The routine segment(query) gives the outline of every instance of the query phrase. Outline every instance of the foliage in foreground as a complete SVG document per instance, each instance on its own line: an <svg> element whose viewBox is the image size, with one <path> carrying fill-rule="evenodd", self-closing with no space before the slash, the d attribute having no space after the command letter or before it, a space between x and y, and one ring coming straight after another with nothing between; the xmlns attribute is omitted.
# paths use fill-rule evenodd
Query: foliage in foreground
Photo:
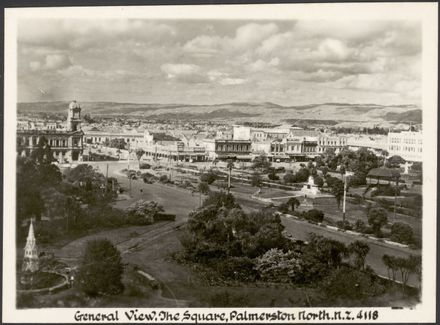
<svg viewBox="0 0 440 325"><path fill-rule="evenodd" d="M96 239L88 242L84 253L78 273L76 283L79 289L90 296L107 295L111 295L120 294L124 288L122 281L123 268L122 259L120 253L114 245L107 239Z"/></svg>

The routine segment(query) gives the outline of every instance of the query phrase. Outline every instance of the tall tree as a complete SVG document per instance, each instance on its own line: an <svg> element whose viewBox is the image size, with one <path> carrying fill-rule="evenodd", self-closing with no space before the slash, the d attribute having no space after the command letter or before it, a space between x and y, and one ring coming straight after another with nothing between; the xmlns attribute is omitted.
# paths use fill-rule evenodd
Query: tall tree
<svg viewBox="0 0 440 325"><path fill-rule="evenodd" d="M252 167L255 169L259 170L262 173L264 173L268 171L271 166L271 162L268 159L266 155L261 155L254 158Z"/></svg>
<svg viewBox="0 0 440 325"><path fill-rule="evenodd" d="M210 189L208 183L204 182L200 182L198 185L197 189L198 189L200 197L200 206L202 206L202 196L203 194L206 195L209 193Z"/></svg>
<svg viewBox="0 0 440 325"><path fill-rule="evenodd" d="M370 248L367 243L357 240L356 241L350 244L349 244L348 248L349 252L353 254L355 258L354 263L355 263L355 267L358 269L364 270L365 268L365 260L367 255L370 250Z"/></svg>
<svg viewBox="0 0 440 325"><path fill-rule="evenodd" d="M107 239L96 239L88 242L83 256L81 262L78 273L76 282L79 288L88 295L93 296L112 294L112 295L121 293L123 289L122 278L123 270L122 259L120 253L114 245Z"/></svg>
<svg viewBox="0 0 440 325"><path fill-rule="evenodd" d="M387 212L385 209L381 208L374 208L369 211L368 216L368 222L370 226L371 226L375 234L380 234L381 232L381 227L387 224L388 220L387 216Z"/></svg>
<svg viewBox="0 0 440 325"><path fill-rule="evenodd" d="M140 161L142 157L145 153L145 152L142 148L138 148L138 150L137 148L135 153L136 153L137 160L138 158L139 167L140 169Z"/></svg>
<svg viewBox="0 0 440 325"><path fill-rule="evenodd" d="M300 201L295 197L291 198L289 198L287 202L287 203L290 207L293 213L295 211L295 207L299 207L300 203Z"/></svg>

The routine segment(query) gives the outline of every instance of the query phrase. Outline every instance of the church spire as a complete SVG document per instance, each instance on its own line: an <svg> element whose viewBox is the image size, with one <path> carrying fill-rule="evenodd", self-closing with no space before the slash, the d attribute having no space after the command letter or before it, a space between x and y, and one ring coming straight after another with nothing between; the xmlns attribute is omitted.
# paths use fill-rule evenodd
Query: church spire
<svg viewBox="0 0 440 325"><path fill-rule="evenodd" d="M24 256L22 268L23 271L34 272L38 271L39 268L38 253L35 236L34 232L33 221L31 220L28 234L26 244L24 250Z"/></svg>

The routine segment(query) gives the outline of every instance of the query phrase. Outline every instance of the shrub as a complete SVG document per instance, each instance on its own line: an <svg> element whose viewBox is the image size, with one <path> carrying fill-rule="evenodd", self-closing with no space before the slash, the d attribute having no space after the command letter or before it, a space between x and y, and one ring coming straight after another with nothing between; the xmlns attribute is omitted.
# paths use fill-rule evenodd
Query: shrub
<svg viewBox="0 0 440 325"><path fill-rule="evenodd" d="M381 227L388 223L387 215L387 211L382 208L373 208L369 211L368 216L368 222L374 232L378 235L381 233Z"/></svg>
<svg viewBox="0 0 440 325"><path fill-rule="evenodd" d="M205 182L209 184L212 184L217 178L216 174L210 171L211 172L201 174L200 178L201 182Z"/></svg>
<svg viewBox="0 0 440 325"><path fill-rule="evenodd" d="M324 214L323 211L316 209L312 209L304 213L304 215L305 219L310 221L320 223L322 222L324 218Z"/></svg>
<svg viewBox="0 0 440 325"><path fill-rule="evenodd" d="M168 183L169 181L168 176L166 175L162 175L159 177L159 181L162 183Z"/></svg>
<svg viewBox="0 0 440 325"><path fill-rule="evenodd" d="M384 287L378 283L372 274L346 267L343 267L338 269L333 270L329 276L323 281L323 290L327 297L331 299L339 298L350 299L364 299L370 297L376 296L384 292Z"/></svg>
<svg viewBox="0 0 440 325"><path fill-rule="evenodd" d="M289 251L285 253L279 249L271 249L257 259L255 268L258 272L262 280L277 282L290 282L291 278L295 277L300 270L300 265L298 257L296 253Z"/></svg>
<svg viewBox="0 0 440 325"><path fill-rule="evenodd" d="M140 165L140 169L150 169L151 167L151 165L147 163L141 163Z"/></svg>
<svg viewBox="0 0 440 325"><path fill-rule="evenodd" d="M253 260L247 257L230 257L218 260L215 264L216 269L220 275L226 278L247 282L254 282L257 275L257 273L255 269L255 265Z"/></svg>
<svg viewBox="0 0 440 325"><path fill-rule="evenodd" d="M288 213L289 211L289 207L287 203L281 203L278 207L278 211L282 213Z"/></svg>
<svg viewBox="0 0 440 325"><path fill-rule="evenodd" d="M208 303L210 307L247 307L249 302L248 294L236 293L227 290L223 290L212 294L208 298Z"/></svg>
<svg viewBox="0 0 440 325"><path fill-rule="evenodd" d="M376 189L372 191L371 195L372 197L377 196L390 196L399 195L400 193L400 189L390 185L381 185L376 188Z"/></svg>
<svg viewBox="0 0 440 325"><path fill-rule="evenodd" d="M414 241L414 236L413 229L407 224L399 222L397 222L392 225L391 230L391 235L390 240L405 244L412 244Z"/></svg>
<svg viewBox="0 0 440 325"><path fill-rule="evenodd" d="M341 220L336 222L336 226L341 229L348 230L352 230L353 228L353 227L350 223L350 222L346 220L345 221L341 221Z"/></svg>
<svg viewBox="0 0 440 325"><path fill-rule="evenodd" d="M367 227L364 221L360 219L356 220L356 221L354 225L354 230L358 232L363 233L365 232Z"/></svg>
<svg viewBox="0 0 440 325"><path fill-rule="evenodd" d="M127 208L127 222L131 224L140 225L150 224L154 222L160 212L163 212L163 207L157 204L156 202L152 201L139 200Z"/></svg>

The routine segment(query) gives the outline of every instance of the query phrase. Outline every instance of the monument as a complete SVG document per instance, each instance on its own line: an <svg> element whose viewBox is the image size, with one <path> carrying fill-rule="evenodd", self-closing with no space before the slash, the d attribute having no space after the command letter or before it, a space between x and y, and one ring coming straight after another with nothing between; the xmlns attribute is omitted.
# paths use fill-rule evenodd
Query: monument
<svg viewBox="0 0 440 325"><path fill-rule="evenodd" d="M24 255L22 267L22 272L26 272L33 273L39 271L39 263L38 252L35 238L33 224L32 219L29 228L26 244L24 250Z"/></svg>
<svg viewBox="0 0 440 325"><path fill-rule="evenodd" d="M301 190L301 191L305 196L309 196L313 197L319 194L320 192L317 186L318 185L315 185L313 176L310 175L308 179L308 181L303 187Z"/></svg>

